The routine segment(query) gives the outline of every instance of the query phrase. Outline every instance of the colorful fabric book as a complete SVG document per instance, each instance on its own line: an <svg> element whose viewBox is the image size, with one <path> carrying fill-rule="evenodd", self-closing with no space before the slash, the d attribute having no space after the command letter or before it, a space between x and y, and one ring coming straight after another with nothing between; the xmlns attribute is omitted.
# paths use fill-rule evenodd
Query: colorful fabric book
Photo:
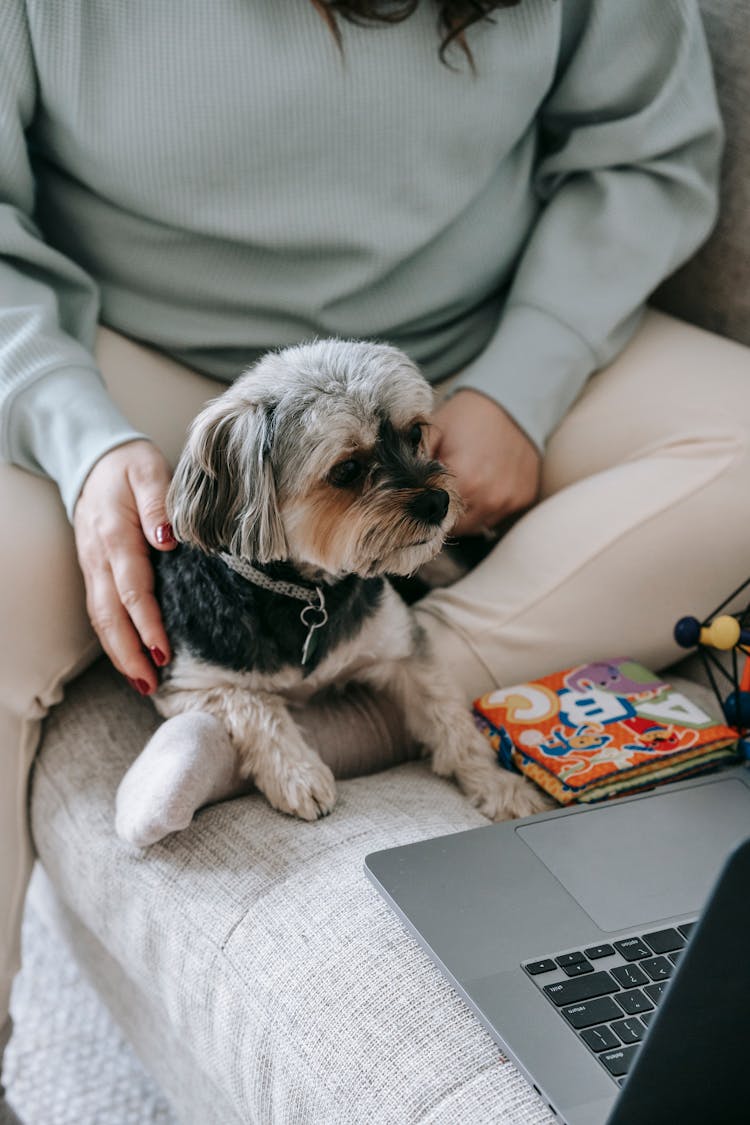
<svg viewBox="0 0 750 1125"><path fill-rule="evenodd" d="M524 772L561 804L597 801L707 771L723 763L737 761L738 731L717 722L693 701L632 659L620 658L584 665L531 682L490 692L473 702L476 721L496 749L501 765Z"/></svg>

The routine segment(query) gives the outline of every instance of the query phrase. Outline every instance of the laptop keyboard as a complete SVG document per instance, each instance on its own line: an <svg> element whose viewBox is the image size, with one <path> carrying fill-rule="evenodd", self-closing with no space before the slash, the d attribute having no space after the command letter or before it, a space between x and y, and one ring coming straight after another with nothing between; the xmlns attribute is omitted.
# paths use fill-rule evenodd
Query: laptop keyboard
<svg viewBox="0 0 750 1125"><path fill-rule="evenodd" d="M677 926L625 937L612 942L583 948L523 962L522 967L611 1076L622 1085L695 922L686 922Z"/></svg>

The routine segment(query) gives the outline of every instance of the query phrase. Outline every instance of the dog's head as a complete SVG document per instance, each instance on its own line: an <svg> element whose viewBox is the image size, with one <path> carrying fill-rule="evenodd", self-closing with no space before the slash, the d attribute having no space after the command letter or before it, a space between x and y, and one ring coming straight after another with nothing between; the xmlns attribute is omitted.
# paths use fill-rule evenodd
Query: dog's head
<svg viewBox="0 0 750 1125"><path fill-rule="evenodd" d="M321 569L333 575L407 574L436 554L460 511L460 501L446 469L427 455L423 434L432 402L432 390L412 362L394 347L362 342L323 340L267 354L196 418L170 488L167 506L176 537L209 553L227 551L259 563L281 560Z"/></svg>

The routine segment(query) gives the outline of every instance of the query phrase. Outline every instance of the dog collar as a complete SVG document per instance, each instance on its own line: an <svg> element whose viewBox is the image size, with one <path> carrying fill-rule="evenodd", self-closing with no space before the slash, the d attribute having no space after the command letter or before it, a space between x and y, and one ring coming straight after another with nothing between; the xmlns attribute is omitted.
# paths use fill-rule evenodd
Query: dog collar
<svg viewBox="0 0 750 1125"><path fill-rule="evenodd" d="M326 624L328 618L323 591L320 586L308 587L271 578L242 558L222 551L219 556L228 567L250 582L271 592L301 600L307 603L300 612L300 620L308 630L301 656L301 664L305 665L313 654L317 646L317 639L316 631Z"/></svg>

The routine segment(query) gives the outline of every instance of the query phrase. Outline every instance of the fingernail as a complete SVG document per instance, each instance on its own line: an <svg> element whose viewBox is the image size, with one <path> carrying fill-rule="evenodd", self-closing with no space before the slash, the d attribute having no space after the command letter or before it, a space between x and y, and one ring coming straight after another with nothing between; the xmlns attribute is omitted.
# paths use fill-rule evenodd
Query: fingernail
<svg viewBox="0 0 750 1125"><path fill-rule="evenodd" d="M160 667L164 666L167 662L167 658L161 650L157 646L149 647L149 651L156 665Z"/></svg>
<svg viewBox="0 0 750 1125"><path fill-rule="evenodd" d="M171 524L168 523L157 526L155 533L156 541L160 544L168 544L176 542Z"/></svg>
<svg viewBox="0 0 750 1125"><path fill-rule="evenodd" d="M126 677L130 686L140 694L146 696L150 694L151 690L147 682L141 679L134 679Z"/></svg>

